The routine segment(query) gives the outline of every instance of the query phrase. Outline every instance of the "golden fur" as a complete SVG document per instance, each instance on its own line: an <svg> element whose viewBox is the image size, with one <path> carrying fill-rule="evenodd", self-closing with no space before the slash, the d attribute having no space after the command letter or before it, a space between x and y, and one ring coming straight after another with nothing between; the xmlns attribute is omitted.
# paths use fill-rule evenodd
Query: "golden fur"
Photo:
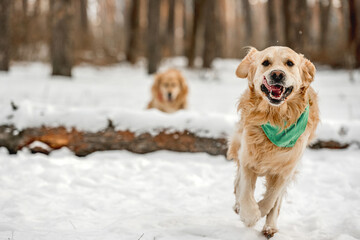
<svg viewBox="0 0 360 240"><path fill-rule="evenodd" d="M179 71L175 69L171 69L157 75L156 74L155 80L151 89L152 98L148 105L148 109L152 108L156 108L163 112L172 113L178 110L187 108L187 103L188 87L185 79Z"/></svg>
<svg viewBox="0 0 360 240"><path fill-rule="evenodd" d="M301 55L286 47L271 47L260 52L252 47L235 72L239 78L247 78L249 87L241 97L239 102L238 109L241 113L241 118L238 124L237 129L230 142L227 157L236 161L237 165L237 175L235 180L234 189L236 200L234 209L240 216L242 221L248 226L253 226L262 216L267 216L266 223L262 232L268 237L272 237L277 231L276 223L279 214L282 197L286 191L286 187L293 178L299 161L306 147L313 138L319 121L319 111L317 101L317 95L310 85L314 78L315 68L312 63ZM273 125L283 126L286 120L287 126L294 124L304 110L308 103L310 107L308 123L305 131L297 141L294 147L288 148L278 147L270 141L262 130L261 125L269 122ZM260 88L262 82L270 71L279 69L286 74L286 83L294 87L292 93L279 105L272 105ZM254 198L254 189L257 176L265 176L267 189L263 199L257 203ZM272 64L266 68L262 64L264 60L269 60ZM290 59L295 66L287 66L286 62Z"/></svg>

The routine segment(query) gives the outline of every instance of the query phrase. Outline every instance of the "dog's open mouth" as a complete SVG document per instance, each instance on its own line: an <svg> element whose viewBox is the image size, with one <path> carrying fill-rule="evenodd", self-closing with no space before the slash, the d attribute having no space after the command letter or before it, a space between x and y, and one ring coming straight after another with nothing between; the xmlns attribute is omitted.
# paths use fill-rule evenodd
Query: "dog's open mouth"
<svg viewBox="0 0 360 240"><path fill-rule="evenodd" d="M265 76L263 79L263 82L261 86L261 91L264 92L268 99L269 99L270 103L277 105L279 104L287 98L291 93L293 89L293 86L287 87L287 88L280 84L270 85L267 80Z"/></svg>

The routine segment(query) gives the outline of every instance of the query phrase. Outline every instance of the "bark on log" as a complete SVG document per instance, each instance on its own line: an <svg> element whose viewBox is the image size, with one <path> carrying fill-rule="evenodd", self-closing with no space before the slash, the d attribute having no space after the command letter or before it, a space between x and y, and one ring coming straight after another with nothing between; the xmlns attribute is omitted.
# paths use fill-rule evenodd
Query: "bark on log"
<svg viewBox="0 0 360 240"><path fill-rule="evenodd" d="M214 155L225 155L227 146L227 138L220 138L216 139L197 136L189 131L168 133L165 129L154 136L148 133L138 134L128 131L117 131L110 127L102 131L93 133L89 132L82 132L75 129L68 130L63 127L49 128L51 127L29 128L18 132L14 126L0 126L0 146L6 147L10 153L15 153L19 150L28 146L35 141L43 142L53 149L58 149L66 146L78 156L85 156L95 151L116 150L126 150L137 153L146 153L161 150L169 150L181 152L205 152Z"/></svg>
<svg viewBox="0 0 360 240"><path fill-rule="evenodd" d="M29 147L34 141L39 141L46 144L52 149L59 149L63 147L67 147L78 156L85 156L97 151L114 150L127 150L136 153L147 153L159 150L168 150L180 152L205 152L211 155L226 155L227 147L227 137L217 138L213 138L201 137L189 131L171 133L164 129L154 136L149 133L138 134L128 131L117 131L111 126L102 131L96 132L82 132L75 129L68 130L63 127L49 127L29 128L19 131L13 125L4 125L0 127L0 147L4 147L8 149L9 153L13 154L25 147L30 148L31 152L49 153L52 150L45 149L38 146ZM316 149L325 148L338 149L347 148L350 144L343 144L333 141L319 141L309 147Z"/></svg>

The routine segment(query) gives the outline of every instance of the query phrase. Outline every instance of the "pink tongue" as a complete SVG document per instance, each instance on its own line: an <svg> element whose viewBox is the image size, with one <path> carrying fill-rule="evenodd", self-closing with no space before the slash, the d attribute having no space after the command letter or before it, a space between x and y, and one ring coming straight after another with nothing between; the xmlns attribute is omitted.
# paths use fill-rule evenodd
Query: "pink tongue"
<svg viewBox="0 0 360 240"><path fill-rule="evenodd" d="M280 96L282 92L282 88L281 86L271 85L268 84L266 79L264 76L263 83L264 85L265 83L266 88L270 91L272 95L276 97L280 97Z"/></svg>
<svg viewBox="0 0 360 240"><path fill-rule="evenodd" d="M281 94L281 87L271 86L270 85L270 89L273 95L278 96Z"/></svg>

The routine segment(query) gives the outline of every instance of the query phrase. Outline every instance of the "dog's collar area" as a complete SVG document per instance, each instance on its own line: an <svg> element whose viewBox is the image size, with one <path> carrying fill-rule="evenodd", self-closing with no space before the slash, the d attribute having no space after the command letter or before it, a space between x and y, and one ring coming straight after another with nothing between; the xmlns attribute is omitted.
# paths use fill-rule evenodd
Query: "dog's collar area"
<svg viewBox="0 0 360 240"><path fill-rule="evenodd" d="M268 123L261 125L262 128L264 132L270 141L274 144L279 147L293 147L298 139L304 132L306 128L308 122L309 112L309 106L308 104L304 111L299 117L296 122L289 127L281 131L280 132L281 128L278 126L274 126L269 123Z"/></svg>

